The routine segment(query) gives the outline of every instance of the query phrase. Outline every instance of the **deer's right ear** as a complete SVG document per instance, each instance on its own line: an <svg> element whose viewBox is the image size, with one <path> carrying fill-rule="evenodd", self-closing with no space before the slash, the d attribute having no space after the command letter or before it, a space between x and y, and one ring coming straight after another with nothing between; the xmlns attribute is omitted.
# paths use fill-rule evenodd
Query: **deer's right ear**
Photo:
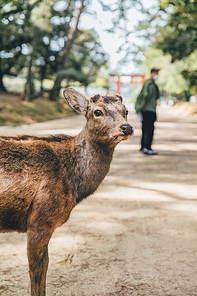
<svg viewBox="0 0 197 296"><path fill-rule="evenodd" d="M115 91L111 89L108 90L106 95L109 96L115 96L119 94Z"/></svg>
<svg viewBox="0 0 197 296"><path fill-rule="evenodd" d="M68 103L72 109L73 109L77 112L82 114L82 115L86 116L87 113L88 101L84 96L74 89L72 88L66 88L65 90L64 88L63 94Z"/></svg>

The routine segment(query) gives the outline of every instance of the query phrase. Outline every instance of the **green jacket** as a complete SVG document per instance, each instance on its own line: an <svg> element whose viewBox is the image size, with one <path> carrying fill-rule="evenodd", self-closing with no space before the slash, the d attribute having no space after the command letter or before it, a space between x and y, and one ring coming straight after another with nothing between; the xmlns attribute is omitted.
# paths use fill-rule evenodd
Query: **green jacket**
<svg viewBox="0 0 197 296"><path fill-rule="evenodd" d="M147 79L144 84L141 92L145 98L145 104L142 109L142 112L150 111L151 112L156 112L157 100L159 97L159 90L157 86L152 78L148 79Z"/></svg>

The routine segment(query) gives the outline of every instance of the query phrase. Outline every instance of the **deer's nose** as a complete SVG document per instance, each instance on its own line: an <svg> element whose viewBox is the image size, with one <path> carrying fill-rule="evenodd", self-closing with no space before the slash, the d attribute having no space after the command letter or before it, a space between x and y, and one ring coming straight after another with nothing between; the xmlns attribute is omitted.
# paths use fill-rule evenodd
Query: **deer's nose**
<svg viewBox="0 0 197 296"><path fill-rule="evenodd" d="M120 128L123 134L125 135L129 135L133 134L133 130L134 131L132 126L128 125L124 124L126 125L122 125Z"/></svg>

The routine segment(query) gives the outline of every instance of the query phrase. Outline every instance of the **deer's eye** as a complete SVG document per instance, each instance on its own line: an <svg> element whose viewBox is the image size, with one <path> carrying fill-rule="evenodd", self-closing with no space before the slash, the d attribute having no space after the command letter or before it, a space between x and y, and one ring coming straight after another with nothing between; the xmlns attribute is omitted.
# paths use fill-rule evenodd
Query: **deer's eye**
<svg viewBox="0 0 197 296"><path fill-rule="evenodd" d="M102 111L98 110L95 110L94 113L94 115L98 117L99 116L103 116L103 115Z"/></svg>
<svg viewBox="0 0 197 296"><path fill-rule="evenodd" d="M129 111L127 109L126 112L126 117L128 115Z"/></svg>

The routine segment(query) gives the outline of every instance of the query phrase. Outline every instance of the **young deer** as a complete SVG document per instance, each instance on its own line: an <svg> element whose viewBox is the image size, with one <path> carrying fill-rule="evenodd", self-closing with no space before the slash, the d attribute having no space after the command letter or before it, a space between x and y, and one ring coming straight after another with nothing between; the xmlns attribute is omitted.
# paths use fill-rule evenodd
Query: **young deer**
<svg viewBox="0 0 197 296"><path fill-rule="evenodd" d="M48 137L39 137L25 135L14 137L0 136L0 232L16 231L21 232L27 232L27 251L29 263L29 269L31 284L31 296L45 296L46 275L48 266L48 244L54 230L68 220L71 211L75 205L95 191L108 173L115 146L121 141L126 139L133 134L133 129L127 122L127 109L122 103L122 97L118 95L108 96L94 95L89 101L74 89L69 88L64 90L64 95L69 105L76 111L84 115L87 121L85 126L77 136L59 135Z"/></svg>

